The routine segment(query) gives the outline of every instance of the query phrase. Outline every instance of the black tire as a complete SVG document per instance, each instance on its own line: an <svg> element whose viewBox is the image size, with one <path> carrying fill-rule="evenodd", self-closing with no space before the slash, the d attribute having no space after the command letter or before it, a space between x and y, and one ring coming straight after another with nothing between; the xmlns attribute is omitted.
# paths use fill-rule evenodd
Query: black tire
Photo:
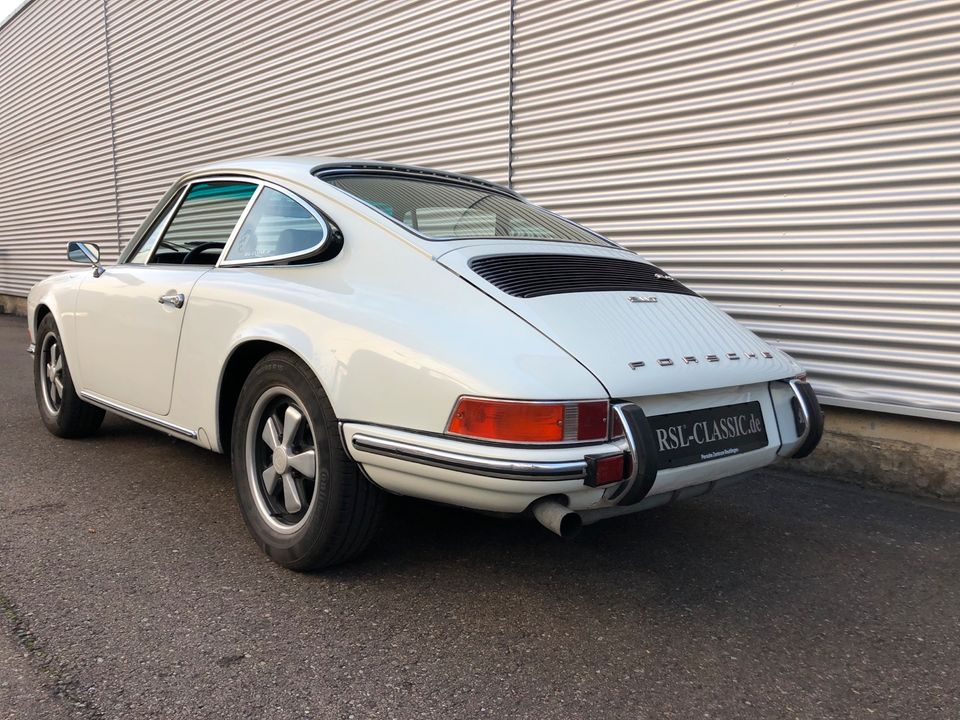
<svg viewBox="0 0 960 720"><path fill-rule="evenodd" d="M53 317L48 314L41 320L36 333L37 341L34 356L34 379L36 400L42 421L49 431L56 436L64 438L78 438L92 435L99 429L105 414L104 410L82 400L76 391L65 355L62 351L62 343L59 330ZM53 351L59 364L54 374L60 385L54 385L46 367Z"/></svg>
<svg viewBox="0 0 960 720"><path fill-rule="evenodd" d="M365 478L342 446L338 421L321 384L307 366L294 355L279 350L263 358L251 371L240 393L231 433L232 468L238 499L248 530L265 553L278 564L297 571L324 568L351 560L363 552L378 532L385 494ZM313 448L313 481L294 464ZM290 423L291 433L287 432L287 414L292 406L302 420ZM293 505L301 510L292 513L288 498L288 483L292 484Z"/></svg>

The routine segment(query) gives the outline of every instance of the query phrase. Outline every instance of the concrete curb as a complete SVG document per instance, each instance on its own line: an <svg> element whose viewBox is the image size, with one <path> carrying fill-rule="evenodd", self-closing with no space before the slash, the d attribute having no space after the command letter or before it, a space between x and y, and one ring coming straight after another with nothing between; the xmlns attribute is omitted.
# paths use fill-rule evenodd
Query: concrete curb
<svg viewBox="0 0 960 720"><path fill-rule="evenodd" d="M960 502L960 424L951 422L825 406L826 424L823 441L816 451L797 465L801 472L822 476L829 476L861 485L906 493L917 496Z"/></svg>
<svg viewBox="0 0 960 720"><path fill-rule="evenodd" d="M0 294L0 314L10 314L25 317L27 310L27 298L4 294Z"/></svg>

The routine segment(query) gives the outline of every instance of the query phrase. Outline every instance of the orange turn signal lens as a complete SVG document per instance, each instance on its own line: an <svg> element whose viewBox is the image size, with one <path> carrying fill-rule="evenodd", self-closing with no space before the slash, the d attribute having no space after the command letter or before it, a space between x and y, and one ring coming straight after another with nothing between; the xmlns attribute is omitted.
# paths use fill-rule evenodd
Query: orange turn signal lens
<svg viewBox="0 0 960 720"><path fill-rule="evenodd" d="M525 443L551 443L605 440L607 436L609 405L607 401L568 402L528 402L462 397L458 402L448 423L447 434L494 441Z"/></svg>
<svg viewBox="0 0 960 720"><path fill-rule="evenodd" d="M564 438L564 403L530 403L472 398L461 398L448 424L448 433L474 438L515 442L561 442Z"/></svg>

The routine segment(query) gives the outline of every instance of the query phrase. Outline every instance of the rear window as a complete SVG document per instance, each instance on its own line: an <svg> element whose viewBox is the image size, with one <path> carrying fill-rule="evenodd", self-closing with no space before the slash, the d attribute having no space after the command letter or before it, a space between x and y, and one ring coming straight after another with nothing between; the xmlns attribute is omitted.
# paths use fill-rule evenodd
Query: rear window
<svg viewBox="0 0 960 720"><path fill-rule="evenodd" d="M496 191L453 183L375 175L344 175L325 178L325 181L363 201L375 209L430 240L445 240L471 238L538 239L600 245L610 245L604 239L540 208Z"/></svg>

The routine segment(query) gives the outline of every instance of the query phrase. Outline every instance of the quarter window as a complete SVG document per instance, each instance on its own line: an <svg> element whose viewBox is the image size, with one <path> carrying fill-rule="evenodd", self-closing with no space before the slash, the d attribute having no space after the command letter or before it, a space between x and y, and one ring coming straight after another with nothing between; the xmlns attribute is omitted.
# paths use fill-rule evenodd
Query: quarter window
<svg viewBox="0 0 960 720"><path fill-rule="evenodd" d="M225 263L250 262L296 256L320 246L326 238L326 228L308 209L292 198L271 188L264 186L243 222L224 260Z"/></svg>
<svg viewBox="0 0 960 720"><path fill-rule="evenodd" d="M205 181L192 184L157 247L149 263L205 265L214 265L230 237L243 211L256 189L256 184L230 181Z"/></svg>

